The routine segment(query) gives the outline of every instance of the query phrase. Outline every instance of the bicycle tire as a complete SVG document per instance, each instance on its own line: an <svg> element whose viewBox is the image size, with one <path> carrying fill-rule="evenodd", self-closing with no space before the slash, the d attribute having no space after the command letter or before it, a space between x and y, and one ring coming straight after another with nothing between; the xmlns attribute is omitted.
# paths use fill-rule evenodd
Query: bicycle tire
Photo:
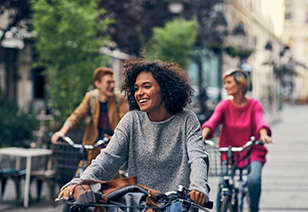
<svg viewBox="0 0 308 212"><path fill-rule="evenodd" d="M61 212L70 212L70 209L68 204L63 204Z"/></svg>
<svg viewBox="0 0 308 212"><path fill-rule="evenodd" d="M242 212L249 211L250 205L250 199L248 193L248 191L244 192L243 192L241 196L238 198L241 198L241 200L240 200L242 205L238 205L238 212Z"/></svg>
<svg viewBox="0 0 308 212"><path fill-rule="evenodd" d="M250 198L248 192L247 192L244 197L243 202L243 206L241 210L239 212L251 211L250 210Z"/></svg>
<svg viewBox="0 0 308 212"><path fill-rule="evenodd" d="M232 203L229 197L228 196L224 196L226 197L223 197L223 199L221 203L221 211L219 212L233 212L233 208Z"/></svg>

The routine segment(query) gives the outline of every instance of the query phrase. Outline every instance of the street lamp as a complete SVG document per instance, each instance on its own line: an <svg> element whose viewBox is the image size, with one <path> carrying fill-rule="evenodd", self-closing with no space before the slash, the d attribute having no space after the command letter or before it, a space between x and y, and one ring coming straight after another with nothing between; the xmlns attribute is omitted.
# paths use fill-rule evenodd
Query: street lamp
<svg viewBox="0 0 308 212"><path fill-rule="evenodd" d="M169 11L174 14L178 14L182 12L184 8L183 3L178 1L173 1L173 0L169 2L168 7Z"/></svg>

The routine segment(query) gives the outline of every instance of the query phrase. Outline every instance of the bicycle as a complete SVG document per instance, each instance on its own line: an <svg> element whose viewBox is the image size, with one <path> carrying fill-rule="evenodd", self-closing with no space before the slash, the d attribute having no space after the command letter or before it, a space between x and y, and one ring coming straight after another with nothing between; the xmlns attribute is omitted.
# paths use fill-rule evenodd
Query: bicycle
<svg viewBox="0 0 308 212"><path fill-rule="evenodd" d="M101 192L88 191L80 195L75 201L71 199L69 200L60 199L56 199L57 202L64 202L70 206L70 212L80 211L84 212L91 208L96 207L100 207L104 208L106 212L122 212L126 211L133 212L143 212L148 210L146 209L154 209L150 211L163 212L165 208L177 202L181 203L181 207L183 212L194 211L206 212L210 212L213 207L213 202L209 201L203 206L197 204L190 200L189 195L189 190L181 185L179 186L177 191L172 191L161 194L155 197L156 201L154 206L148 204L147 197L152 197L149 191L143 187L138 185L130 185L112 192L103 198ZM133 195L136 195L134 200Z"/></svg>
<svg viewBox="0 0 308 212"><path fill-rule="evenodd" d="M99 148L105 148L108 144L111 139L104 137L104 139L98 141L91 145L79 144L74 143L72 139L66 136L67 137L60 137L57 143L52 145L53 157L56 164L56 170L58 177L58 181L61 187L70 181L73 177L78 177L84 172L88 165L88 150L91 150ZM67 206L64 206L63 212L67 212Z"/></svg>
<svg viewBox="0 0 308 212"><path fill-rule="evenodd" d="M226 153L226 160L222 163L220 168L222 169L220 173L223 177L223 182L219 190L220 199L221 207L219 212L243 212L245 202L247 203L247 207L249 207L249 199L247 181L247 173L248 175L247 165L243 167L236 166L236 161L233 153L237 152L241 152L248 149L247 154L245 159L249 157L250 153L250 147L255 144L259 145L263 145L263 142L257 140L252 136L250 140L244 145L240 147L218 147L213 141L209 140L205 140L206 144L217 149L221 153Z"/></svg>

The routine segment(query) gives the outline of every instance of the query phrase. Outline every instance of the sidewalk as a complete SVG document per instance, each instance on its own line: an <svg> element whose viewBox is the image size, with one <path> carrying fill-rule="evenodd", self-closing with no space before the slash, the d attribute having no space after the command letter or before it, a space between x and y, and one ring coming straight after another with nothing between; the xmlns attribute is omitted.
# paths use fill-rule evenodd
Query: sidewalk
<svg viewBox="0 0 308 212"><path fill-rule="evenodd" d="M308 130L308 105L285 105L281 115L281 121L271 125L273 133L273 144L267 146L269 151L266 164L263 170L263 187L260 205L260 212L269 212L288 211L292 212L301 211L308 211L308 203L307 199L308 193L308 171L307 167L308 161L308 138L307 134ZM17 206L11 203L0 202L0 212L22 212L26 211L37 212L54 212L61 211L61 206L53 207L48 204L47 197L48 188L45 187L42 192L45 200L38 203L32 201L29 208L25 209L20 205ZM9 183L3 200L14 200L14 188L12 182L7 182ZM211 199L215 201L216 197L216 193L217 177L212 177L208 180L213 190L210 194ZM34 182L30 191L35 191L35 186ZM31 196L36 197L36 193L34 192Z"/></svg>
<svg viewBox="0 0 308 212"><path fill-rule="evenodd" d="M278 211L290 211L294 212L299 211L308 211L308 203L307 199L308 193L308 171L307 167L308 161L308 138L307 134L308 130L308 105L285 105L281 117L282 122L273 126L272 125L273 137L273 144L268 145L269 154L268 152L267 163L264 168L263 175L263 191L261 201L261 211L271 212Z"/></svg>
<svg viewBox="0 0 308 212"><path fill-rule="evenodd" d="M54 207L49 203L48 198L48 188L45 182L42 190L42 194L41 201L38 202L35 200L37 196L36 193L36 186L34 181L31 185L31 195L32 199L30 203L28 208L24 208L23 206L23 202L17 203L15 200L15 190L13 182L14 181L8 180L5 191L4 195L3 200L0 201L0 211L3 212L27 212L25 211L34 212L57 212L61 211L62 207L61 205L58 205ZM23 183L22 186L23 188Z"/></svg>

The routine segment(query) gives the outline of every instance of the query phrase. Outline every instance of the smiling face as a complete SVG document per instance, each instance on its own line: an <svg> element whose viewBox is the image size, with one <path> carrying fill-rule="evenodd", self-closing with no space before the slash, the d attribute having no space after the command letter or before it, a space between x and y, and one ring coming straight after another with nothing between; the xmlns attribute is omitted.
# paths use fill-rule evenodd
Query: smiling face
<svg viewBox="0 0 308 212"><path fill-rule="evenodd" d="M231 75L224 78L224 89L226 90L227 94L234 97L235 95L242 94L242 86L235 81L234 76Z"/></svg>
<svg viewBox="0 0 308 212"><path fill-rule="evenodd" d="M164 114L166 113L166 109L162 100L162 97L160 93L160 87L157 81L155 80L150 72L141 72L136 78L136 80L134 86L135 91L134 96L137 103L141 111L146 112L147 112L151 120L156 119L158 118L159 114Z"/></svg>
<svg viewBox="0 0 308 212"><path fill-rule="evenodd" d="M107 98L112 97L114 94L115 80L114 82L113 75L111 74L105 74L101 79L100 81L95 81L95 85L102 95Z"/></svg>

